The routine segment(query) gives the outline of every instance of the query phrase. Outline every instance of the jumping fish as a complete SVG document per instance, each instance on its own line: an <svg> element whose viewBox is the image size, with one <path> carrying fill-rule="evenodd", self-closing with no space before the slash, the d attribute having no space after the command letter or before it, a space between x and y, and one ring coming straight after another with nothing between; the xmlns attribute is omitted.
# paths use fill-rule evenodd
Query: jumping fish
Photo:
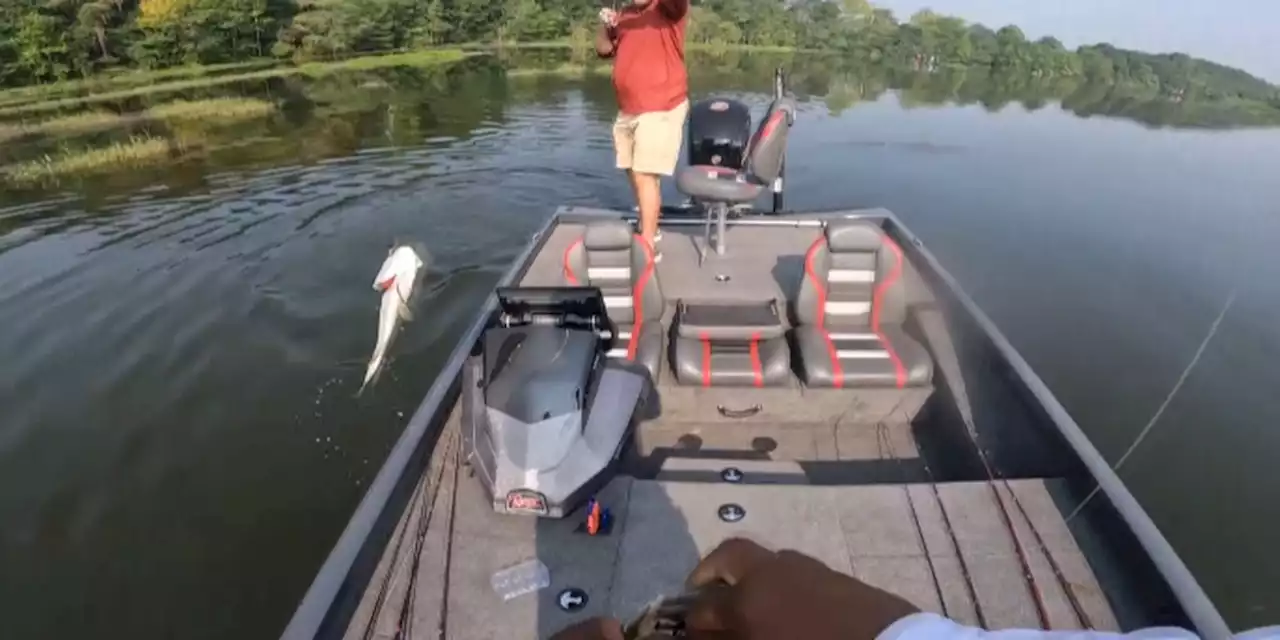
<svg viewBox="0 0 1280 640"><path fill-rule="evenodd" d="M400 245L393 248L384 262L373 283L373 289L382 292L377 334L377 341L361 387L361 392L376 377L384 363L387 351L397 331L402 320L412 320L412 314L408 305L417 283L419 270L424 267L424 262L410 246Z"/></svg>

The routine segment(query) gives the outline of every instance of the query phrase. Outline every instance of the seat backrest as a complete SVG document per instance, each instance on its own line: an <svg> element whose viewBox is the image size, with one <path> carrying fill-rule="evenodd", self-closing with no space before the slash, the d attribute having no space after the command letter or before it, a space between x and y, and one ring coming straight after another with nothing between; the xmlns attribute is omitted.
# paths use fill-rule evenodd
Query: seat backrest
<svg viewBox="0 0 1280 640"><path fill-rule="evenodd" d="M619 220L589 224L581 237L571 243L564 253L563 270L565 281L571 286L593 286L601 289L610 318L619 325L637 324L643 321L660 320L664 311L665 301L658 281L652 248L624 222Z"/></svg>
<svg viewBox="0 0 1280 640"><path fill-rule="evenodd" d="M796 107L794 100L789 97L774 99L762 119L759 126L749 142L746 157L745 172L753 176L762 184L772 183L781 174L789 130L795 119Z"/></svg>
<svg viewBox="0 0 1280 640"><path fill-rule="evenodd" d="M804 274L796 301L795 312L800 324L822 327L863 327L878 331L881 324L900 324L905 316L905 292L903 284L903 257L901 249L875 224L864 221L849 220L829 223L805 254Z"/></svg>

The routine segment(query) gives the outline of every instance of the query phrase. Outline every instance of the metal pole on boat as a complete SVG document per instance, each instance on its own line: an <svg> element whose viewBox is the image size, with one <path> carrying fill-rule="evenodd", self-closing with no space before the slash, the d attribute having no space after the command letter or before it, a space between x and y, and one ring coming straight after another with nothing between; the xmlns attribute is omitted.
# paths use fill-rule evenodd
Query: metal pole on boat
<svg viewBox="0 0 1280 640"><path fill-rule="evenodd" d="M784 205L783 182L784 184L786 162L785 153L780 168L779 173L773 184L772 213L777 214L783 210Z"/></svg>
<svg viewBox="0 0 1280 640"><path fill-rule="evenodd" d="M784 149L778 175L774 181L772 187L772 212L776 214L782 211L784 207L784 186L786 163L785 149ZM781 100L786 94L786 88L785 75L782 67L775 68L774 87L775 100Z"/></svg>

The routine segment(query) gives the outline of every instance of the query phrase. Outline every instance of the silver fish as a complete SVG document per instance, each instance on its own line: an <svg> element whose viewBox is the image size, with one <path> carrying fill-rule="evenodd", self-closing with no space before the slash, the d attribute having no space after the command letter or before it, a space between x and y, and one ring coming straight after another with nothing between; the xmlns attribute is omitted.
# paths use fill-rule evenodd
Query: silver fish
<svg viewBox="0 0 1280 640"><path fill-rule="evenodd" d="M376 344L361 387L361 392L376 377L384 363L387 352L402 320L412 320L412 314L408 305L418 283L418 272L425 266L423 261L410 246L401 245L392 249L377 275L373 284L374 289L382 292Z"/></svg>

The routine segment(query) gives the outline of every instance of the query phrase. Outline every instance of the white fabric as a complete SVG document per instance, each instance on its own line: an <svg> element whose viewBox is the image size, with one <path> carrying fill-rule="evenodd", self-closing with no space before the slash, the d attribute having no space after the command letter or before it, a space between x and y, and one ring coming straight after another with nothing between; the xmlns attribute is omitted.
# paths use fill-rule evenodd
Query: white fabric
<svg viewBox="0 0 1280 640"><path fill-rule="evenodd" d="M870 283L875 282L876 271L872 270L832 269L828 273L828 281L836 283Z"/></svg>
<svg viewBox="0 0 1280 640"><path fill-rule="evenodd" d="M838 359L886 359L890 358L888 352L881 350L837 350L836 354Z"/></svg>
<svg viewBox="0 0 1280 640"><path fill-rule="evenodd" d="M844 333L832 332L827 335L832 340L879 340L879 335L875 333Z"/></svg>
<svg viewBox="0 0 1280 640"><path fill-rule="evenodd" d="M965 626L933 613L916 613L899 620L880 634L876 640L1199 640L1199 636L1191 631L1174 627L1153 627L1127 633L1094 631L1050 631L1026 629L1014 629L989 631L978 628ZM1236 640L1280 640L1280 625L1252 630L1235 636Z"/></svg>
<svg viewBox="0 0 1280 640"><path fill-rule="evenodd" d="M827 314L834 315L848 315L865 314L871 312L871 302L867 301L827 301L825 304L825 310Z"/></svg>
<svg viewBox="0 0 1280 640"><path fill-rule="evenodd" d="M633 304L632 296L604 296L604 302L607 308L611 307L618 308L630 308Z"/></svg>
<svg viewBox="0 0 1280 640"><path fill-rule="evenodd" d="M629 267L588 267L588 279L630 279L631 275L631 271Z"/></svg>

